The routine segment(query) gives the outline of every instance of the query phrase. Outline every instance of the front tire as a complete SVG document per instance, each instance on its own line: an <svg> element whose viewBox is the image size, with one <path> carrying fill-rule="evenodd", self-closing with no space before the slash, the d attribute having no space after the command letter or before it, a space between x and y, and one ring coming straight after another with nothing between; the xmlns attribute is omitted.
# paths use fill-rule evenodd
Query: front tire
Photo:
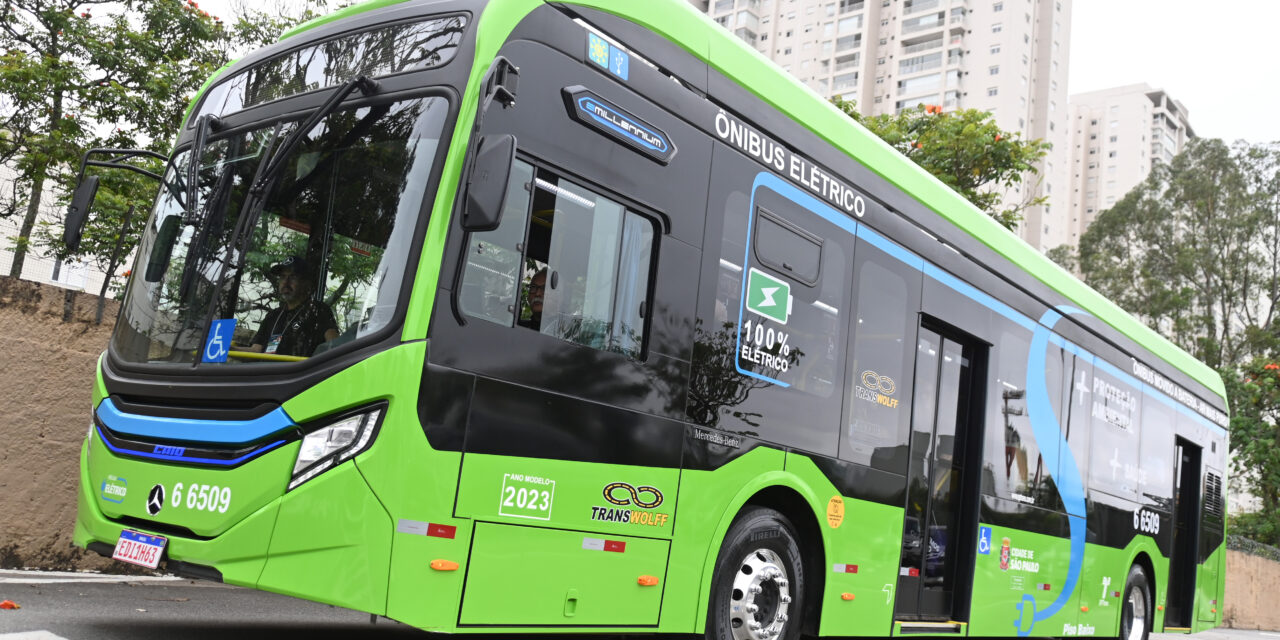
<svg viewBox="0 0 1280 640"><path fill-rule="evenodd" d="M1142 568L1136 565L1130 569L1126 582L1122 606L1119 640L1148 640L1154 616L1152 614L1153 599L1148 578Z"/></svg>
<svg viewBox="0 0 1280 640"><path fill-rule="evenodd" d="M802 560L794 527L783 514L765 507L747 507L734 521L726 535L717 558L713 578L706 637L710 640L793 640L800 637L805 586Z"/></svg>

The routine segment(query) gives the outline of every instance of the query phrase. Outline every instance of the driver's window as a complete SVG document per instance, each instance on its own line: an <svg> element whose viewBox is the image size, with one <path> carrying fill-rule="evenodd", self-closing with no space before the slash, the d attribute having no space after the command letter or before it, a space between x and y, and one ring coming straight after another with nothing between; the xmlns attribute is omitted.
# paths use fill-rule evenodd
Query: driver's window
<svg viewBox="0 0 1280 640"><path fill-rule="evenodd" d="M619 203L549 171L516 162L500 226L496 231L471 234L460 300L463 312L473 317L533 331L597 349L639 357L643 348L646 312L655 235L654 222Z"/></svg>

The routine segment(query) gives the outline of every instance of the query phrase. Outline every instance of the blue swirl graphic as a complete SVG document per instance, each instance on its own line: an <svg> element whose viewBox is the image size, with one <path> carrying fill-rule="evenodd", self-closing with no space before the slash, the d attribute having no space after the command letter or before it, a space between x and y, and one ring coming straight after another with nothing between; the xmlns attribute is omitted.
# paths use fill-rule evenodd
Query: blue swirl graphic
<svg viewBox="0 0 1280 640"><path fill-rule="evenodd" d="M1026 381L1028 414L1041 455L1047 461L1057 460L1061 462L1056 482L1068 514L1086 514L1085 492L1080 468L1064 437L1052 404L1046 373L1046 352L1053 334L1051 330L1064 315L1085 313L1073 307L1060 306L1055 310L1046 311L1034 329L1028 355ZM1014 623L1018 636L1029 636L1036 622L1046 620L1062 609L1072 596L1080 577L1086 541L1086 524L1084 518L1069 515L1070 541L1070 557L1067 575L1061 591L1053 602L1043 610L1037 610L1035 598L1027 593L1016 606L1020 616Z"/></svg>

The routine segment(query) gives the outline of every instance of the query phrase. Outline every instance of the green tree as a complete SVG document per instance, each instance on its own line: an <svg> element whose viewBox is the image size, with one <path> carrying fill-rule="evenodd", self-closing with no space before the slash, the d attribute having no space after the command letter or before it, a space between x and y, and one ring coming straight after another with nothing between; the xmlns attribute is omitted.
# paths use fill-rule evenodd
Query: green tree
<svg viewBox="0 0 1280 640"><path fill-rule="evenodd" d="M1086 282L1186 350L1213 367L1230 370L1274 346L1274 326L1280 274L1280 252L1276 224L1280 212L1273 183L1277 176L1274 149L1240 144L1234 150L1218 139L1195 139L1170 164L1158 163L1145 181L1126 194L1115 206L1101 213L1082 236L1079 249L1080 268Z"/></svg>
<svg viewBox="0 0 1280 640"><path fill-rule="evenodd" d="M1145 180L1111 208L1102 212L1080 239L1079 267L1087 282L1168 338L1223 374L1231 410L1231 445L1236 481L1262 500L1264 510L1231 518L1231 530L1269 544L1280 542L1280 444L1276 421L1280 420L1280 363L1280 322L1276 317L1280 291L1280 145L1226 144L1218 139L1196 139L1169 163L1158 163Z"/></svg>
<svg viewBox="0 0 1280 640"><path fill-rule="evenodd" d="M1041 140L1024 140L1020 134L1002 130L989 112L973 109L945 112L938 107L922 105L891 115L862 116L854 103L837 98L832 100L835 105L898 151L929 172L1007 228L1014 229L1021 219L1023 210L1047 203L1047 196L1023 198L1013 203L1005 201L1006 194L1014 194L1028 177L1038 175L1036 165L1053 146Z"/></svg>
<svg viewBox="0 0 1280 640"><path fill-rule="evenodd" d="M299 24L326 14L331 10L336 10L353 4L353 2L340 2L332 3L327 0L300 0L296 2L286 2L279 0L272 2L250 2L246 0L238 0L233 6L234 20L230 22L232 44L239 50L250 50L270 45L276 42L283 32Z"/></svg>
<svg viewBox="0 0 1280 640"><path fill-rule="evenodd" d="M225 33L216 18L181 0L128 0L103 7L117 13L95 18L90 11L108 4L108 0L6 0L0 7L0 128L7 134L0 138L0 162L9 162L16 171L18 188L9 198L23 205L0 208L24 213L16 243L11 275L20 276L47 185L68 183L80 154L91 144L106 146L137 146L144 141L166 140L180 121L186 102L207 75L225 60L220 43Z"/></svg>
<svg viewBox="0 0 1280 640"><path fill-rule="evenodd" d="M1267 544L1280 545L1280 363L1270 358L1262 358L1251 362L1242 369L1240 378L1231 380L1229 391L1234 401L1234 413L1231 420L1231 449L1233 456L1233 471L1261 502L1262 510L1233 517L1230 524L1234 532Z"/></svg>

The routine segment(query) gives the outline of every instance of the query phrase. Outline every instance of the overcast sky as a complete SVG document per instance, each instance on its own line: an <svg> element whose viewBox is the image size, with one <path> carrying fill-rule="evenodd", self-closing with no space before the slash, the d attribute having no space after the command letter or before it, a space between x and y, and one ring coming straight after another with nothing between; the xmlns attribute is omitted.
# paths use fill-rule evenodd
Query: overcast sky
<svg viewBox="0 0 1280 640"><path fill-rule="evenodd" d="M1225 0L1210 3L1203 0L1073 0L1069 92L1076 93L1141 82L1163 89L1188 109L1191 125L1198 136L1263 142L1280 141L1280 116L1274 108L1280 100L1280 83L1276 79L1277 61L1273 46L1277 39L1276 25L1280 24L1280 3L1273 0Z"/></svg>
<svg viewBox="0 0 1280 640"><path fill-rule="evenodd" d="M1252 142L1280 141L1280 81L1275 76L1280 64L1272 46L1280 37L1275 28L1280 24L1280 2L1273 0L1158 0L1073 0L1068 91L1074 93L1144 82L1155 88L1162 88L1188 109L1192 127L1200 137L1221 137L1229 141L1242 138ZM202 0L200 7L229 20L234 0ZM271 3L258 0L258 5Z"/></svg>

